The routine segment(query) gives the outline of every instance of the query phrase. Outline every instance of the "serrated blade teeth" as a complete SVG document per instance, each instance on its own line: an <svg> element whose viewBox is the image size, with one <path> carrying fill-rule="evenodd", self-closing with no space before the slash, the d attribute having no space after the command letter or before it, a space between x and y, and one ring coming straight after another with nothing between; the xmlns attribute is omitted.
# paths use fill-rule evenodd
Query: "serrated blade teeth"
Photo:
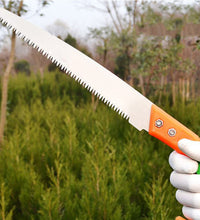
<svg viewBox="0 0 200 220"><path fill-rule="evenodd" d="M45 31L39 28L2 8L0 8L0 21L10 29L14 31L22 39L58 66L65 72L76 80L77 80L87 89L93 93L108 105L129 121L135 127L140 130L144 129L148 132L150 114L152 103L126 83L120 79L115 75L91 59L69 45Z"/></svg>
<svg viewBox="0 0 200 220"><path fill-rule="evenodd" d="M62 70L65 72L80 83L83 86L92 93L96 96L106 104L117 112L123 117L127 119L129 118L125 113L108 100L102 95L97 91L94 89L82 79L77 76L76 74L69 70L68 69L65 65L66 64L61 63L55 58L50 54L34 42L26 36L16 29L10 24L7 21L0 17L0 22L7 26L10 30L14 31L16 35L24 41L29 45L35 49L44 56L57 66L59 66L61 70Z"/></svg>

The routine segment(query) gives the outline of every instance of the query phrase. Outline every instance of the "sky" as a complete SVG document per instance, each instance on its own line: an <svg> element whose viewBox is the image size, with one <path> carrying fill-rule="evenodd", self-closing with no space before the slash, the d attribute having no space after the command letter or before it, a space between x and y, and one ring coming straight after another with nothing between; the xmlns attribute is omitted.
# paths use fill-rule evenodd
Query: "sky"
<svg viewBox="0 0 200 220"><path fill-rule="evenodd" d="M90 27L99 27L103 25L105 25L107 19L103 19L105 18L105 14L103 14L93 9L85 7L85 6L80 3L83 3L87 1L85 0L54 0L53 3L52 3L43 10L42 9L42 13L45 15L41 17L37 15L38 16L32 16L28 15L27 19L33 23L38 25L44 28L48 29L48 26L61 22L65 24L67 29L74 35L77 36L82 37L87 35L89 26ZM30 1L33 3L28 2L28 0L27 1L31 8L35 8L36 7L35 2L37 1Z"/></svg>
<svg viewBox="0 0 200 220"><path fill-rule="evenodd" d="M58 26L62 27L63 33L66 37L66 33L71 33L75 37L83 41L88 41L88 34L89 32L88 27L99 27L104 26L111 23L110 18L106 13L100 12L94 9L84 6L85 3L89 3L88 4L100 1L101 0L53 0L52 3L41 11L45 15L41 17L42 16L30 14L24 16L24 18L30 21L36 25L48 30L53 34L54 34L52 29ZM37 2L40 0L23 0L34 12L37 7ZM198 0L162 0L168 2L191 3ZM122 0L115 0L118 1L124 1ZM59 34L55 33L57 35L63 35ZM107 1L112 1L110 0L104 0Z"/></svg>
<svg viewBox="0 0 200 220"><path fill-rule="evenodd" d="M26 18L35 24L40 26L43 28L48 29L48 25L49 26L53 25L56 21L59 23L63 22L66 26L65 28L75 36L78 37L86 37L88 32L88 27L99 27L105 25L110 22L109 18L106 14L85 6L83 4L87 2L89 4L92 2L98 2L95 0L55 0L43 10L44 16L42 17L38 16L30 16ZM168 2L187 3L191 3L196 1L194 0L162 0ZM36 4L37 0L29 1L31 0L24 0L32 9L36 8ZM111 0L104 0L109 1Z"/></svg>

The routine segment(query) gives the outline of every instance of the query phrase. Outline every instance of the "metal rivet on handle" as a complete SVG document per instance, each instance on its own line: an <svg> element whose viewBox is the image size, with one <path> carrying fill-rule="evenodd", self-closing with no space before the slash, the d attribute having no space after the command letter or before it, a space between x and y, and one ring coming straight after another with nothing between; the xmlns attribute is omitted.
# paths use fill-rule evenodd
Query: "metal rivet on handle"
<svg viewBox="0 0 200 220"><path fill-rule="evenodd" d="M155 121L155 126L159 128L163 126L163 121L160 119L159 119Z"/></svg>
<svg viewBox="0 0 200 220"><path fill-rule="evenodd" d="M172 128L168 130L168 135L172 137L176 135L176 130L173 128Z"/></svg>

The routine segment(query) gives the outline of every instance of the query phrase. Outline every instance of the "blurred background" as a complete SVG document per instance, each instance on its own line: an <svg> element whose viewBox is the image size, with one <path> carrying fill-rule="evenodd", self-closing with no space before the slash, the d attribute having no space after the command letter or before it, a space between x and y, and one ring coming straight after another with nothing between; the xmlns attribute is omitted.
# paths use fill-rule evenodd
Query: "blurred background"
<svg viewBox="0 0 200 220"><path fill-rule="evenodd" d="M0 136L0 219L99 219L171 220L181 213L181 207L175 199L175 191L169 182L169 178L171 170L168 164L168 156L171 150L167 147L144 132L139 132L113 111L107 107L38 52L16 37L15 33L0 25L0 78L1 84L0 91L1 103ZM200 135L200 80L200 4L199 0L189 1L103 0L35 0L31 1L21 0L0 0L0 6L24 18L46 30L81 51L101 64L146 96L195 132Z"/></svg>
<svg viewBox="0 0 200 220"><path fill-rule="evenodd" d="M26 19L43 28L67 42L80 49L105 66L126 81L138 88L143 94L157 96L161 103L161 96L170 88L173 101L174 104L177 93L184 100L196 97L199 92L197 84L199 72L199 53L198 49L199 45L199 5L198 1L94 1L74 1L70 0L64 1L58 0L56 1L31 1L33 2L24 1L24 8L21 13ZM31 71L36 72L40 70L41 74L48 68L49 62L44 59L37 61L40 55L35 51L25 45L17 39L15 62L27 61ZM2 36L0 57L1 73L2 75L7 60L9 56L9 36L5 35L5 29L1 28L1 36ZM13 74L17 72L14 67Z"/></svg>

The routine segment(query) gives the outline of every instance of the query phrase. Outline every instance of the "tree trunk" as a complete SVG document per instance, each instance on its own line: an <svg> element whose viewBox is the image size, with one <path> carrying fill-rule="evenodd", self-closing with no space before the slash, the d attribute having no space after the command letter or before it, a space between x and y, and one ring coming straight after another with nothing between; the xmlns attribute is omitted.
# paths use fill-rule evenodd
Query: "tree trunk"
<svg viewBox="0 0 200 220"><path fill-rule="evenodd" d="M178 83L179 81L179 88L178 86L179 92L180 97L182 94L182 81L181 80L183 79L179 78Z"/></svg>
<svg viewBox="0 0 200 220"><path fill-rule="evenodd" d="M0 127L0 145L4 144L3 143L4 137L4 133L6 122L6 114L7 104L8 88L8 84L9 76L13 66L15 54L15 52L16 36L14 32L12 33L11 42L11 50L9 59L8 64L3 77L2 86L2 93L1 110Z"/></svg>
<svg viewBox="0 0 200 220"><path fill-rule="evenodd" d="M188 101L190 97L190 80L188 76L186 83L186 100Z"/></svg>
<svg viewBox="0 0 200 220"><path fill-rule="evenodd" d="M185 79L182 79L182 102L185 103Z"/></svg>
<svg viewBox="0 0 200 220"><path fill-rule="evenodd" d="M147 79L146 90L145 90L148 95L150 92L150 88L151 80L153 76L154 72L154 69L152 69L150 73L150 74Z"/></svg>
<svg viewBox="0 0 200 220"><path fill-rule="evenodd" d="M167 90L168 80L167 74L164 78L164 91L163 92L164 96L166 96L168 92Z"/></svg>
<svg viewBox="0 0 200 220"><path fill-rule="evenodd" d="M164 85L165 79L165 75L162 74L161 77L160 86L159 97L159 101L158 99L159 106L161 104L161 100L163 92Z"/></svg>
<svg viewBox="0 0 200 220"><path fill-rule="evenodd" d="M183 78L179 78L179 94L181 98L181 100L184 104L186 96L185 85L185 79Z"/></svg>
<svg viewBox="0 0 200 220"><path fill-rule="evenodd" d="M142 93L144 96L146 95L144 85L144 81L142 76L140 73L139 77L140 85Z"/></svg>
<svg viewBox="0 0 200 220"><path fill-rule="evenodd" d="M192 99L195 100L195 76L192 76L191 81L191 85L192 95Z"/></svg>
<svg viewBox="0 0 200 220"><path fill-rule="evenodd" d="M177 104L176 103L176 83L174 78L173 76L172 87L172 97L173 105Z"/></svg>
<svg viewBox="0 0 200 220"><path fill-rule="evenodd" d="M133 27L135 28L136 23L137 11L137 1L139 0L135 0L134 2L134 6L133 17Z"/></svg>
<svg viewBox="0 0 200 220"><path fill-rule="evenodd" d="M92 105L93 111L96 111L98 105L99 99L94 96L96 95L92 94L91 95Z"/></svg>
<svg viewBox="0 0 200 220"><path fill-rule="evenodd" d="M43 80L44 76L44 68L40 66L39 69L42 80Z"/></svg>

